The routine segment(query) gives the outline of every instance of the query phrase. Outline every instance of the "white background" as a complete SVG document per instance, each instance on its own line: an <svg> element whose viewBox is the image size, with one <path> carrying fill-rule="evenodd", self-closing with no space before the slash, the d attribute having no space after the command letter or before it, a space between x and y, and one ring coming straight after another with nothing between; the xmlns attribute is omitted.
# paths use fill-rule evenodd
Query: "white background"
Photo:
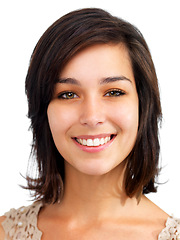
<svg viewBox="0 0 180 240"><path fill-rule="evenodd" d="M20 172L25 176L30 150L32 134L28 131L29 121L26 116L27 112L27 103L24 91L24 82L29 62L30 56L36 43L45 30L58 18L68 12L79 8L90 7L99 7L104 9L117 16L125 19L137 26L143 34L150 48L156 68L160 86L164 119L160 133L161 137L161 161L163 168L159 180L161 182L169 181L166 184L160 185L158 193L148 195L152 200L164 210L168 213L180 217L180 158L179 154L180 144L180 110L179 108L180 102L180 26L179 1L173 0L169 1L161 0L153 0L149 1L139 0L112 0L108 1L102 0L70 0L60 1L54 0L49 1L43 0L13 0L9 1L1 1L0 8L0 140L1 138L0 151L0 215L12 208L30 204L28 191L21 189L17 184L25 184L25 180L20 176Z"/></svg>

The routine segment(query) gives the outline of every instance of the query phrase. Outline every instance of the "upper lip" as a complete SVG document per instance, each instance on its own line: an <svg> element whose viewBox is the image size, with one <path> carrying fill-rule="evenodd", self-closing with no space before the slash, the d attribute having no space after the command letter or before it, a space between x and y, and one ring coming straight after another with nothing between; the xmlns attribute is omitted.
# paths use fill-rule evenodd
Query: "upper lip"
<svg viewBox="0 0 180 240"><path fill-rule="evenodd" d="M117 134L111 133L106 133L108 134L104 134L90 135L82 135L73 137L73 138L82 139L93 139L100 138L111 137L113 134L113 136Z"/></svg>

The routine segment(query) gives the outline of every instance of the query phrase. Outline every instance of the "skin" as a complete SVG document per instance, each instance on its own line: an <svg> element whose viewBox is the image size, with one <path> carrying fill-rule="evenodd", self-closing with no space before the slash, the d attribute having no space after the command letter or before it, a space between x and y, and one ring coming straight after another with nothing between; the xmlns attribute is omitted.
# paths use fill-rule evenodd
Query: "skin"
<svg viewBox="0 0 180 240"><path fill-rule="evenodd" d="M74 78L79 84L63 83L58 83L55 87L55 91L54 98L49 105L48 110L48 118L53 138L57 148L66 161L68 167L73 167L75 172L90 175L102 175L108 173L122 162L132 150L136 139L138 127L138 97L134 78L127 52L124 47L107 45L98 45L86 49L75 56L64 68L60 75L60 79ZM85 138L91 138L105 134L115 134L116 136L111 145L102 151L90 153L79 148L75 143L72 138L76 137L85 136ZM68 100L57 97L65 91L70 91L74 93L73 98ZM116 77L124 76L129 80L120 80L102 83L104 79ZM109 94L114 89L114 95ZM115 95L119 90L120 96ZM67 98L65 94L63 96Z"/></svg>
<svg viewBox="0 0 180 240"><path fill-rule="evenodd" d="M64 195L61 203L45 206L40 212L38 219L38 227L43 233L42 240L52 239L79 240L101 239L105 240L142 239L157 239L158 235L164 227L168 215L165 213L143 195L138 205L136 198L130 198L126 196L123 186L123 178L126 165L126 158L131 151L136 140L138 127L139 104L135 81L128 53L125 47L121 44L116 45L108 44L102 44L89 47L76 54L66 65L59 76L60 82L55 85L54 96L48 107L47 113L50 127L55 144L58 150L65 159L65 174ZM100 147L83 147L74 138L91 139L103 137L112 135L113 137L110 142Z"/></svg>

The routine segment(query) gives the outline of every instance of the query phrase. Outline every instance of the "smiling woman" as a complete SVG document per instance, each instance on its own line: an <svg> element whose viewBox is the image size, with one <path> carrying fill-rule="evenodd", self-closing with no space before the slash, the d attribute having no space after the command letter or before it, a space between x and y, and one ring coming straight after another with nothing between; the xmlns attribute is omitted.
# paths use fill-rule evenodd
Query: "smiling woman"
<svg viewBox="0 0 180 240"><path fill-rule="evenodd" d="M31 120L31 126L33 133L33 139L32 152L38 164L37 175L34 179L30 172L27 177L27 189L34 191L35 203L27 207L9 211L2 218L2 228L0 232L0 239L87 239L128 239L180 239L180 221L169 216L144 196L148 193L157 191L155 183L159 172L158 166L159 152L158 125L161 120L161 108L157 78L148 47L141 33L133 25L102 10L89 8L72 12L62 17L47 29L37 44L33 53L26 79L26 90L29 108L28 116Z"/></svg>
<svg viewBox="0 0 180 240"><path fill-rule="evenodd" d="M135 82L131 65L127 51L123 45L101 44L97 44L90 47L85 48L73 57L66 65L60 74L60 79L72 79L69 81L64 81L55 85L54 96L48 107L48 118L50 127L55 144L58 150L66 160L65 167L67 162L80 172L92 175L100 175L108 173L122 162L130 153L135 143L138 129L138 97ZM125 77L114 77L112 76L127 76Z"/></svg>

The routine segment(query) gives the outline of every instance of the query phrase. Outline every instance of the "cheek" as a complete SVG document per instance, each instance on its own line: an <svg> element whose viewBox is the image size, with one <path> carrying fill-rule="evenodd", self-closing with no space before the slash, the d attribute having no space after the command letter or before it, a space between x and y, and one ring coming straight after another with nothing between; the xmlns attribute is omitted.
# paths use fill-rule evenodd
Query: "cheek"
<svg viewBox="0 0 180 240"><path fill-rule="evenodd" d="M55 141L57 137L58 138L59 138L63 136L62 133L67 131L67 130L70 125L71 119L70 115L68 111L64 111L63 109L58 107L56 104L50 103L47 110L47 114L50 128L54 139Z"/></svg>
<svg viewBox="0 0 180 240"><path fill-rule="evenodd" d="M121 131L125 131L130 130L132 134L132 130L133 132L137 132L138 127L139 117L138 104L132 104L128 103L130 104L123 104L121 105L113 111L114 120L119 127L120 127Z"/></svg>

